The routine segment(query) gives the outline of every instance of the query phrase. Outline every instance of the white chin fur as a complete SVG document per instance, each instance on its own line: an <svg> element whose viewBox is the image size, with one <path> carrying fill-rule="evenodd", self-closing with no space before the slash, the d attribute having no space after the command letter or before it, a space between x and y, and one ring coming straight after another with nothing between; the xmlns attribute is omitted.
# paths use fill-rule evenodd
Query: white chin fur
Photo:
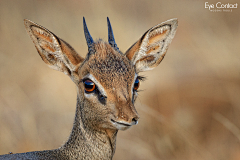
<svg viewBox="0 0 240 160"><path fill-rule="evenodd" d="M126 126L117 124L117 125L114 126L119 130L123 130L123 131L128 129L132 126Z"/></svg>

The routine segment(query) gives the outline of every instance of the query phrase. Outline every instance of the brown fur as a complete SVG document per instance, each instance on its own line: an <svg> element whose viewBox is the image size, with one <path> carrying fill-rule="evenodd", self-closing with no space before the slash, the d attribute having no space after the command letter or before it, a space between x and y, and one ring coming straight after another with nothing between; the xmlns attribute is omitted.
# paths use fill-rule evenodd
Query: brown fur
<svg viewBox="0 0 240 160"><path fill-rule="evenodd" d="M24 20L27 32L30 36L44 62L50 67L63 72L69 76L77 86L77 101L75 118L72 131L67 142L58 149L5 155L0 156L0 159L72 159L92 160L97 159L107 160L112 159L116 148L116 138L118 129L125 130L136 124L139 116L134 106L134 102L136 98L137 94L133 89L134 83L136 78L136 74L140 71L144 71L150 68L157 66L163 58L170 43L176 31L177 24L177 20L171 20L152 28L145 33L140 40L131 47L125 55L114 48L108 43L101 40L93 42L85 59L78 55L76 51L67 43L59 38L51 32L45 28L28 20ZM97 87L96 91L92 93L85 92L83 78L88 78L92 80ZM157 30L166 24L170 24L173 29L162 33L170 32L168 35L161 35ZM153 42L157 44L162 43L164 47L159 47L159 45L147 45L148 42ZM143 53L142 48L149 49Z"/></svg>

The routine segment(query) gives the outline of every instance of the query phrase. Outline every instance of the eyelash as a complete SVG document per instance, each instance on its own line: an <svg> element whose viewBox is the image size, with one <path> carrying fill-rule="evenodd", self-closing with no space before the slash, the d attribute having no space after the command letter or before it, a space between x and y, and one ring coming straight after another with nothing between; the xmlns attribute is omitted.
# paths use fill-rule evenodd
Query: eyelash
<svg viewBox="0 0 240 160"><path fill-rule="evenodd" d="M145 81L146 79L146 77L142 76L137 76L137 80L138 79L141 81Z"/></svg>

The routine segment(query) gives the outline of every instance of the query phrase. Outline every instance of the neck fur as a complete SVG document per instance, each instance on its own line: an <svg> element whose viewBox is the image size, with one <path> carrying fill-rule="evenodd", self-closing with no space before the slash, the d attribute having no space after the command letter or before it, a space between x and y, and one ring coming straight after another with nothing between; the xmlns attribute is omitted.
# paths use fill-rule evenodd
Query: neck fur
<svg viewBox="0 0 240 160"><path fill-rule="evenodd" d="M105 160L107 156L111 160L113 156L115 151L116 145L116 141L117 131L119 130L103 129L97 129L95 128L90 124L83 120L82 107L84 107L84 103L82 103L78 96L77 101L77 102L75 118L72 131L68 140L63 146L58 149L60 150L70 152L72 156L76 158L76 157L84 159L85 156L92 155L91 159L101 159L102 156Z"/></svg>

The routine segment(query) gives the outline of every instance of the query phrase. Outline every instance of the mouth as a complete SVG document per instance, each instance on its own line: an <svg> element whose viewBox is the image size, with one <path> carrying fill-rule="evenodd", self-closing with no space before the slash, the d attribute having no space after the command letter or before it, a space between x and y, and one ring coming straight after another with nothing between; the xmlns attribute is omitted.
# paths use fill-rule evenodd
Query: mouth
<svg viewBox="0 0 240 160"><path fill-rule="evenodd" d="M121 121L116 121L112 119L111 120L112 124L119 130L125 130L131 127L133 124Z"/></svg>
<svg viewBox="0 0 240 160"><path fill-rule="evenodd" d="M112 122L117 124L122 125L127 127L131 126L131 124L124 122L119 121L121 122L114 121L116 120L111 119Z"/></svg>

